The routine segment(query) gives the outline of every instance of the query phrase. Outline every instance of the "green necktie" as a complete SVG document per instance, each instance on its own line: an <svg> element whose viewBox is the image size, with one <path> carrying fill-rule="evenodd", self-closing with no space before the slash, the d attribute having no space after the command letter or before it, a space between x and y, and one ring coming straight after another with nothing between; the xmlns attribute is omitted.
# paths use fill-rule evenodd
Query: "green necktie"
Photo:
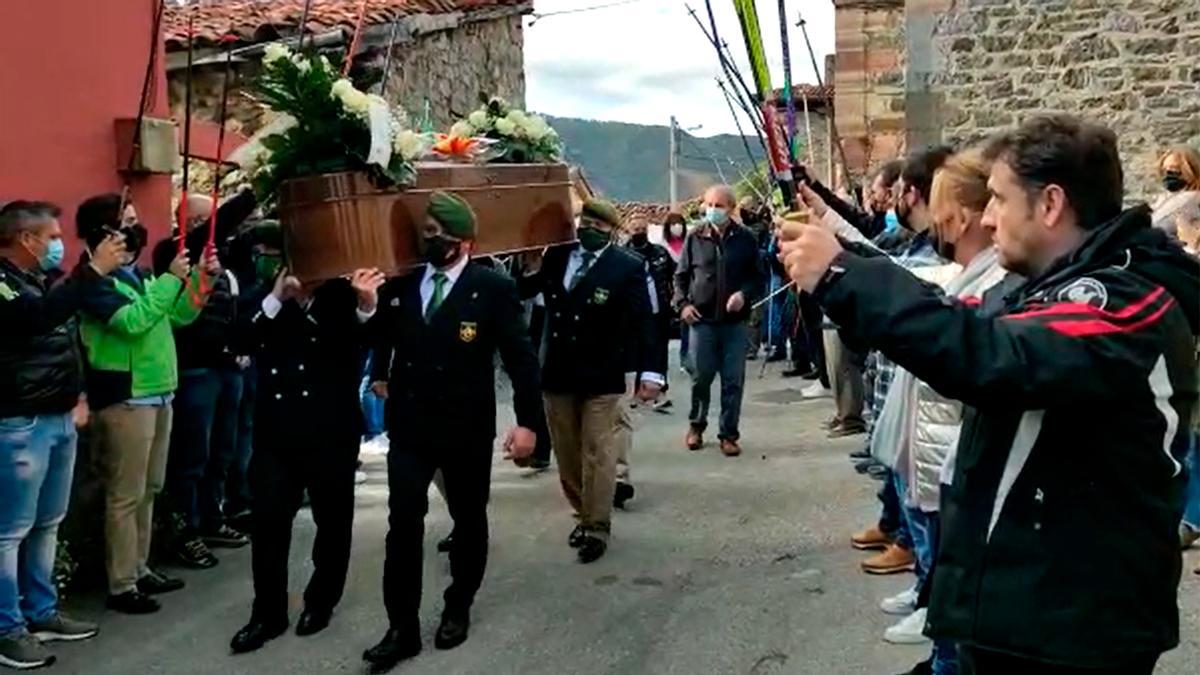
<svg viewBox="0 0 1200 675"><path fill-rule="evenodd" d="M445 285L448 280L446 273L439 271L432 276L434 287L432 295L426 310L424 317L428 324L433 316L444 300L444 293Z"/></svg>
<svg viewBox="0 0 1200 675"><path fill-rule="evenodd" d="M582 259L580 265L571 278L567 290L570 291L574 289L587 273L595 258L595 253L588 251L584 251L580 254Z"/></svg>

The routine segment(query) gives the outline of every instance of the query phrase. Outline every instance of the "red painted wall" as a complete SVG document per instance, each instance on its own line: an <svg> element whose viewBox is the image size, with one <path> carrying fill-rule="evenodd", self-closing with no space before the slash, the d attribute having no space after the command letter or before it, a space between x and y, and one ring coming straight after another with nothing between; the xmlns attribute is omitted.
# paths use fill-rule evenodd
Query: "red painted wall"
<svg viewBox="0 0 1200 675"><path fill-rule="evenodd" d="M159 51L151 91L151 114L159 118L169 116L161 39L150 36L158 0L5 0L0 3L0 26L6 27L0 45L0 171L0 202L19 198L49 200L63 207L69 263L74 261L81 247L75 237L74 214L77 205L89 196L108 191L120 191L124 181L117 171L114 118L135 118L151 44ZM171 181L169 175L136 176L131 180L132 198L153 243L168 234L171 221Z"/></svg>

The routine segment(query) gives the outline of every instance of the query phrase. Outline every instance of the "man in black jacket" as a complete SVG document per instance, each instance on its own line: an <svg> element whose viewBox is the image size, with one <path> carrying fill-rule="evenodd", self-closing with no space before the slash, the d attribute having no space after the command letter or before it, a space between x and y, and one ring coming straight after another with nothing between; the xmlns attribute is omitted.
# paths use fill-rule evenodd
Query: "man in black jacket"
<svg viewBox="0 0 1200 675"><path fill-rule="evenodd" d="M436 192L431 195L420 243L427 266L389 284L383 295L383 306L373 328L376 392L387 394L389 517L383 590L390 627L381 642L364 653L364 660L378 673L421 651L419 614L422 590L424 519L428 510L428 488L437 469L443 473L448 509L455 525L449 555L453 582L444 595L445 607L434 645L439 649L453 649L468 638L470 608L483 579L488 551L487 515L493 444L496 434L495 357L498 352L512 383L517 425L507 436L507 458L524 458L532 454L536 441L533 430L542 426L537 359L528 336L514 281L469 260L476 233L476 219L468 204L451 194Z"/></svg>
<svg viewBox="0 0 1200 675"><path fill-rule="evenodd" d="M293 521L307 490L317 531L312 550L313 574L304 592L304 609L297 623L296 635L307 636L325 629L343 592L349 563L354 506L354 477L363 427L358 395L367 341L366 323L376 312L377 290L386 278L376 269L359 269L347 279L335 279L309 290L283 270L253 319L258 387L254 426L254 451L249 476L255 497L251 537L255 597L250 622L235 635L230 645L234 654L256 650L288 628L287 571Z"/></svg>
<svg viewBox="0 0 1200 675"><path fill-rule="evenodd" d="M83 371L76 316L85 293L123 262L124 248L120 238L110 236L97 246L90 262L81 272L50 288L45 276L62 265L64 250L58 208L45 202L15 201L0 209L0 338L0 598L0 665L21 669L35 668L53 663L55 657L38 641L87 639L98 633L96 625L70 619L59 613L54 570L58 526L66 514L74 469L78 427L86 423L88 414L83 388Z"/></svg>
<svg viewBox="0 0 1200 675"><path fill-rule="evenodd" d="M1068 116L1036 117L990 143L992 200L982 223L993 230L1001 264L1029 280L1008 295L986 294L979 308L947 298L886 259L864 259L845 252L829 233L806 225L790 229L784 257L792 278L816 295L843 331L881 351L946 396L967 404L951 485L943 494L941 543L925 632L934 637L959 642L965 673L1151 673L1160 654L1178 643L1177 589L1181 566L1176 530L1182 509L1181 465L1174 453L1197 395L1194 346L1200 320L1200 264L1150 226L1149 210L1140 206L1122 213L1123 176L1113 132Z"/></svg>
<svg viewBox="0 0 1200 675"><path fill-rule="evenodd" d="M654 350L658 340L652 319L645 261L612 243L620 224L620 215L610 203L590 199L582 205L577 232L579 244L551 248L535 272L520 281L524 295L545 294L548 322L542 382L547 418L563 491L579 519L567 541L577 551L579 562L592 563L605 553L609 538L618 459L630 437L624 405L628 374L638 374L643 385L639 390L644 400L655 398L663 383L662 364Z"/></svg>
<svg viewBox="0 0 1200 675"><path fill-rule="evenodd" d="M690 424L685 443L690 450L699 450L703 445L703 433L706 427L713 380L719 371L721 377L721 408L719 438L722 452L728 456L739 456L739 423L744 383L747 346L747 323L751 305L761 291L764 275L760 265L758 243L749 230L733 220L734 192L729 186L719 185L708 189L704 196L705 222L687 235L676 272L674 305L691 331L689 350L694 366Z"/></svg>

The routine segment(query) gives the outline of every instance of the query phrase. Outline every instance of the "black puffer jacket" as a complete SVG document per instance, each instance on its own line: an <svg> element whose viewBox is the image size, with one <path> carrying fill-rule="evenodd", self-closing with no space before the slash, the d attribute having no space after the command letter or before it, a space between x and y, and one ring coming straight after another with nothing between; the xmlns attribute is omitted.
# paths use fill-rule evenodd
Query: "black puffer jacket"
<svg viewBox="0 0 1200 675"><path fill-rule="evenodd" d="M232 367L238 351L238 294L240 290L236 285L237 279L227 270L214 279L211 291L206 304L196 321L188 325L174 329L180 371L208 368Z"/></svg>
<svg viewBox="0 0 1200 675"><path fill-rule="evenodd" d="M1118 668L1158 654L1178 644L1177 590L1182 566L1176 530L1182 513L1181 443L1197 396L1194 342L1200 319L1200 264L1150 225L1149 211L1137 207L1091 232L1081 247L1006 296L989 292L979 309L948 298L887 260L842 254L817 296L837 325L879 350L944 395L967 404L951 485L942 493L942 533L926 629L932 636L1040 661L1080 668Z"/></svg>
<svg viewBox="0 0 1200 675"><path fill-rule="evenodd" d="M76 315L84 293L102 278L90 267L51 288L46 287L44 279L39 275L22 271L6 259L0 258L0 335L0 418L66 413L76 405L83 387L83 370Z"/></svg>

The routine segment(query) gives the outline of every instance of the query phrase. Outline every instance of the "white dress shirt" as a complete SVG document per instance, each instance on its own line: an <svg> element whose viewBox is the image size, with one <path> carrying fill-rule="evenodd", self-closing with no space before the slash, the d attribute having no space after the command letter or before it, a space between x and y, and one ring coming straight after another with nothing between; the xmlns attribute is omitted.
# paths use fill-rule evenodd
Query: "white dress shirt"
<svg viewBox="0 0 1200 675"><path fill-rule="evenodd" d="M438 270L431 265L426 264L424 274L419 289L421 299L422 315L424 315L432 298L435 287L433 276ZM443 303L449 295L453 287L465 268L470 259L467 255L463 255L454 265L447 269L441 270L447 277L443 285Z"/></svg>
<svg viewBox="0 0 1200 675"><path fill-rule="evenodd" d="M283 304L272 292L264 298L261 304L261 308L264 315L269 319L274 319L282 309ZM366 312L356 306L356 315L360 323L364 323L374 316L376 310L373 308L370 312ZM303 300L296 300L302 309L307 313L314 299L311 296Z"/></svg>

